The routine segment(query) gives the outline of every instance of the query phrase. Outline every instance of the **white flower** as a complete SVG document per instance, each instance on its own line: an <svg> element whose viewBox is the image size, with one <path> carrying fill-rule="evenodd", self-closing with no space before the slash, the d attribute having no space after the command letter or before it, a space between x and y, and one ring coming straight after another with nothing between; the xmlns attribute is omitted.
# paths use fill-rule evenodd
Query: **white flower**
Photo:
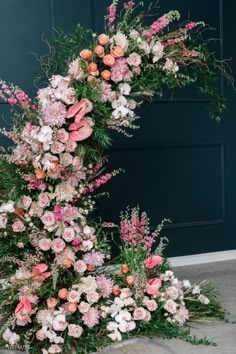
<svg viewBox="0 0 236 354"><path fill-rule="evenodd" d="M59 88L63 89L67 89L69 85L70 81L70 77L68 76L64 77L60 75L53 75L49 80L51 85L54 89L59 87Z"/></svg>
<svg viewBox="0 0 236 354"><path fill-rule="evenodd" d="M134 30L131 30L129 34L129 37L134 40L137 40L140 35L138 31Z"/></svg>
<svg viewBox="0 0 236 354"><path fill-rule="evenodd" d="M82 335L83 331L83 328L81 326L73 324L70 324L68 327L68 335L74 337L74 338L78 338Z"/></svg>
<svg viewBox="0 0 236 354"><path fill-rule="evenodd" d="M68 295L67 298L67 299L69 302L73 302L78 303L80 300L80 294L79 292L75 290L71 290Z"/></svg>
<svg viewBox="0 0 236 354"><path fill-rule="evenodd" d="M15 210L14 206L14 202L10 200L11 201L6 202L8 203L3 203L0 207L0 213L13 213Z"/></svg>
<svg viewBox="0 0 236 354"><path fill-rule="evenodd" d="M95 291L89 291L87 294L86 299L87 297L87 300L90 304L97 303L99 299L99 294Z"/></svg>
<svg viewBox="0 0 236 354"><path fill-rule="evenodd" d="M86 263L82 260L79 260L75 262L74 267L75 271L77 271L79 273L84 273L86 271L87 267Z"/></svg>
<svg viewBox="0 0 236 354"><path fill-rule="evenodd" d="M49 148L49 144L53 143L52 142L52 137L53 131L51 127L47 126L42 126L39 133L38 133L37 137L38 141L44 144L45 144L45 150L48 150Z"/></svg>
<svg viewBox="0 0 236 354"><path fill-rule="evenodd" d="M195 286L192 291L192 294L200 294L201 290L199 286Z"/></svg>
<svg viewBox="0 0 236 354"><path fill-rule="evenodd" d="M137 41L138 47L139 49L144 51L146 55L150 54L151 50L149 44L145 41L144 41L140 38L138 38Z"/></svg>
<svg viewBox="0 0 236 354"><path fill-rule="evenodd" d="M53 354L56 353L61 353L62 351L60 347L56 344L51 345L48 349L48 352Z"/></svg>
<svg viewBox="0 0 236 354"><path fill-rule="evenodd" d="M127 104L127 99L122 95L120 95L118 99L112 101L112 108L116 109L117 108L122 106L126 106Z"/></svg>
<svg viewBox="0 0 236 354"><path fill-rule="evenodd" d="M16 345L19 341L20 340L20 336L14 332L13 332L8 328L7 328L2 335L2 338L6 341L12 346Z"/></svg>
<svg viewBox="0 0 236 354"><path fill-rule="evenodd" d="M6 214L0 214L0 229L3 228L1 229L6 229L6 224L7 226L8 219Z"/></svg>
<svg viewBox="0 0 236 354"><path fill-rule="evenodd" d="M93 247L93 243L89 240L84 240L86 241L82 241L82 250L84 251L88 251L92 249Z"/></svg>
<svg viewBox="0 0 236 354"><path fill-rule="evenodd" d="M198 298L198 299L202 304L207 305L211 302L210 301L205 295L201 294Z"/></svg>
<svg viewBox="0 0 236 354"><path fill-rule="evenodd" d="M129 321L128 324L128 331L131 331L135 329L136 328L136 324L135 321Z"/></svg>
<svg viewBox="0 0 236 354"><path fill-rule="evenodd" d="M129 95L131 90L131 86L127 83L120 83L119 86L119 88L121 95Z"/></svg>
<svg viewBox="0 0 236 354"><path fill-rule="evenodd" d="M178 289L176 287L172 286L170 288L169 286L166 290L166 295L172 299L175 300L178 298L179 294Z"/></svg>
<svg viewBox="0 0 236 354"><path fill-rule="evenodd" d="M122 339L122 337L119 331L117 330L114 331L114 332L107 335L110 339L111 337L111 340L115 341L118 340L116 341L121 341Z"/></svg>
<svg viewBox="0 0 236 354"><path fill-rule="evenodd" d="M91 305L88 303L83 301L79 304L78 308L80 312L80 313L84 314L84 313L88 312L88 309L89 311Z"/></svg>
<svg viewBox="0 0 236 354"><path fill-rule="evenodd" d="M53 321L52 326L53 324L53 329L56 331L64 331L66 329L67 325L66 318L64 314L60 314L56 316Z"/></svg>
<svg viewBox="0 0 236 354"><path fill-rule="evenodd" d="M130 321L131 319L131 314L126 310L121 310L118 315L115 316L115 318L116 322L121 323L119 322L126 321Z"/></svg>
<svg viewBox="0 0 236 354"><path fill-rule="evenodd" d="M152 49L152 53L154 54L153 60L153 64L154 63L158 61L163 57L164 53L164 47L160 42L156 42Z"/></svg>
<svg viewBox="0 0 236 354"><path fill-rule="evenodd" d="M119 31L118 30L117 34L112 37L110 41L112 42L110 43L114 43L115 41L115 44L121 47L126 51L127 51L129 43L129 42L126 35L123 33Z"/></svg>
<svg viewBox="0 0 236 354"><path fill-rule="evenodd" d="M79 80L79 81L83 79L85 75L84 74L83 70L82 70L80 58L78 58L69 64L69 67L68 74L72 76L74 80Z"/></svg>
<svg viewBox="0 0 236 354"><path fill-rule="evenodd" d="M138 67L141 63L141 56L138 54L134 52L135 53L131 53L127 59L127 63L131 66L133 66Z"/></svg>
<svg viewBox="0 0 236 354"><path fill-rule="evenodd" d="M130 289L128 288L124 288L121 290L120 299L123 300L132 296L132 293Z"/></svg>
<svg viewBox="0 0 236 354"><path fill-rule="evenodd" d="M112 112L112 116L116 119L118 119L122 117L123 118L127 116L127 115L131 113L133 114L134 113L127 108L123 106L121 106L117 108Z"/></svg>
<svg viewBox="0 0 236 354"><path fill-rule="evenodd" d="M189 280L183 280L183 282L182 283L184 288L186 289L191 288L191 284Z"/></svg>
<svg viewBox="0 0 236 354"><path fill-rule="evenodd" d="M170 59L168 58L166 58L166 62L163 68L164 69L165 69L174 73L176 73L179 69L178 65Z"/></svg>

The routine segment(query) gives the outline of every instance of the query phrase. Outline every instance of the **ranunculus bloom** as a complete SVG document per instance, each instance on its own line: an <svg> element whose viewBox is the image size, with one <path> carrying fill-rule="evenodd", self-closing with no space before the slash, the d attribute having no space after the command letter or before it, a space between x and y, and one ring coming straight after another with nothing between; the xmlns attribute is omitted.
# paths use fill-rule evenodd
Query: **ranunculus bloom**
<svg viewBox="0 0 236 354"><path fill-rule="evenodd" d="M115 46L111 51L111 55L115 58L119 58L124 56L124 50L123 48L119 46Z"/></svg>
<svg viewBox="0 0 236 354"><path fill-rule="evenodd" d="M95 62L91 62L88 66L88 71L91 72L96 72L97 70L97 64Z"/></svg>
<svg viewBox="0 0 236 354"><path fill-rule="evenodd" d="M85 60L90 60L92 56L92 51L87 49L85 49L80 52L80 57Z"/></svg>
<svg viewBox="0 0 236 354"><path fill-rule="evenodd" d="M48 251L49 250L51 246L51 241L52 243L51 239L46 238L42 238L41 240L40 238L38 245L40 249L44 251Z"/></svg>
<svg viewBox="0 0 236 354"><path fill-rule="evenodd" d="M73 302L74 303L69 303L65 305L65 310L69 312L70 313L75 313L77 309L77 304Z"/></svg>
<svg viewBox="0 0 236 354"><path fill-rule="evenodd" d="M103 70L101 73L102 78L107 81L109 81L111 77L111 72L108 70Z"/></svg>
<svg viewBox="0 0 236 354"><path fill-rule="evenodd" d="M63 288L59 290L58 295L60 299L66 300L69 292L68 291L66 288Z"/></svg>
<svg viewBox="0 0 236 354"><path fill-rule="evenodd" d="M56 298L48 298L47 301L47 305L49 309L50 309L54 308L57 304L58 302Z"/></svg>
<svg viewBox="0 0 236 354"><path fill-rule="evenodd" d="M133 315L135 320L144 320L146 316L146 311L143 307L139 307L135 309Z"/></svg>
<svg viewBox="0 0 236 354"><path fill-rule="evenodd" d="M40 282L42 282L47 278L51 276L51 272L46 272L48 268L48 266L46 264L42 263L40 264L39 264L34 267L33 267L31 276L32 280Z"/></svg>
<svg viewBox="0 0 236 354"><path fill-rule="evenodd" d="M152 255L144 261L145 267L149 269L151 269L158 265L159 264L163 261L163 258L160 256L156 255Z"/></svg>
<svg viewBox="0 0 236 354"><path fill-rule="evenodd" d="M157 278L152 278L154 279L149 279L146 287L146 292L150 295L159 295L159 289L160 289L162 284L161 280Z"/></svg>
<svg viewBox="0 0 236 354"><path fill-rule="evenodd" d="M101 58L104 57L104 48L100 45L99 45L95 47L94 51L97 56Z"/></svg>
<svg viewBox="0 0 236 354"><path fill-rule="evenodd" d="M70 324L68 327L68 335L74 337L74 338L78 338L82 335L83 331L83 328L81 326L73 324Z"/></svg>
<svg viewBox="0 0 236 354"><path fill-rule="evenodd" d="M37 179L41 179L45 178L46 174L44 170L38 168L37 167L34 171Z"/></svg>
<svg viewBox="0 0 236 354"><path fill-rule="evenodd" d="M104 46L109 42L109 36L103 33L104 34L99 35L98 38L99 43Z"/></svg>
<svg viewBox="0 0 236 354"><path fill-rule="evenodd" d="M103 59L104 64L111 67L114 66L115 62L115 58L110 54L108 54L104 56Z"/></svg>

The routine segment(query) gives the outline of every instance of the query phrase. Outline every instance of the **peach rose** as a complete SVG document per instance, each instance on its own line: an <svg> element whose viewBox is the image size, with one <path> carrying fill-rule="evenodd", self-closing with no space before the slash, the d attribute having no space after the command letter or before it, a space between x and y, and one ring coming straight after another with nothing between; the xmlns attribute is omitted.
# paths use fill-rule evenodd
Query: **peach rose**
<svg viewBox="0 0 236 354"><path fill-rule="evenodd" d="M94 51L97 56L101 58L104 56L104 52L105 52L103 47L100 45L99 45L95 47Z"/></svg>
<svg viewBox="0 0 236 354"><path fill-rule="evenodd" d="M132 276L128 276L126 279L127 284L131 286L132 285L134 284L134 277Z"/></svg>
<svg viewBox="0 0 236 354"><path fill-rule="evenodd" d="M92 51L87 49L85 49L81 51L80 54L81 58L85 60L90 60L92 56Z"/></svg>
<svg viewBox="0 0 236 354"><path fill-rule="evenodd" d="M108 54L104 56L103 59L104 64L111 67L114 66L115 62L115 58L110 54Z"/></svg>
<svg viewBox="0 0 236 354"><path fill-rule="evenodd" d="M121 268L121 272L124 274L128 273L129 272L129 268L127 264L122 264Z"/></svg>
<svg viewBox="0 0 236 354"><path fill-rule="evenodd" d="M68 291L66 288L63 288L59 290L58 295L60 299L66 300L69 292Z"/></svg>
<svg viewBox="0 0 236 354"><path fill-rule="evenodd" d="M73 303L70 303L66 304L65 309L67 311L71 313L75 313L77 309L77 305L74 301Z"/></svg>
<svg viewBox="0 0 236 354"><path fill-rule="evenodd" d="M159 289L160 289L162 284L161 280L157 278L152 278L154 279L149 279L146 287L146 292L150 295L159 295Z"/></svg>
<svg viewBox="0 0 236 354"><path fill-rule="evenodd" d="M101 73L102 78L107 81L110 80L111 76L111 72L108 70L103 70Z"/></svg>
<svg viewBox="0 0 236 354"><path fill-rule="evenodd" d="M63 264L66 268L70 268L71 267L73 263L71 259L67 258L65 260L64 258Z"/></svg>
<svg viewBox="0 0 236 354"><path fill-rule="evenodd" d="M156 255L152 255L144 261L145 267L149 269L151 269L158 265L159 264L163 261L163 258L160 256Z"/></svg>
<svg viewBox="0 0 236 354"><path fill-rule="evenodd" d="M99 35L98 38L99 43L104 46L109 42L109 36L103 33L104 34Z"/></svg>
<svg viewBox="0 0 236 354"><path fill-rule="evenodd" d="M123 48L119 46L115 46L111 51L111 55L115 58L119 58L124 56L124 50Z"/></svg>
<svg viewBox="0 0 236 354"><path fill-rule="evenodd" d="M112 294L115 296L118 296L120 294L121 290L120 290L118 285L115 285L112 290Z"/></svg>
<svg viewBox="0 0 236 354"><path fill-rule="evenodd" d="M56 298L48 298L47 301L47 305L49 309L50 309L54 308L57 304L58 302Z"/></svg>
<svg viewBox="0 0 236 354"><path fill-rule="evenodd" d="M37 167L34 171L37 179L41 179L45 178L46 174L44 170L38 168Z"/></svg>
<svg viewBox="0 0 236 354"><path fill-rule="evenodd" d="M93 62L89 64L88 67L88 71L93 73L97 71L97 64L94 62Z"/></svg>

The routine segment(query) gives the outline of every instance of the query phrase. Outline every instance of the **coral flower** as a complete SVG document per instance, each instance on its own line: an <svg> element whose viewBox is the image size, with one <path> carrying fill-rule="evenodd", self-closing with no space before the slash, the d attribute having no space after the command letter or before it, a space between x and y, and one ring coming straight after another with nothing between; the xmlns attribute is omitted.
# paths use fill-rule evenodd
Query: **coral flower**
<svg viewBox="0 0 236 354"><path fill-rule="evenodd" d="M52 164L55 166L53 167L48 171L53 174L57 174L60 168L59 163L58 161L52 161Z"/></svg>
<svg viewBox="0 0 236 354"><path fill-rule="evenodd" d="M129 272L129 268L127 264L123 264L121 267L121 271L124 275L125 274Z"/></svg>
<svg viewBox="0 0 236 354"><path fill-rule="evenodd" d="M109 36L103 33L104 34L99 35L98 38L99 43L104 46L109 42Z"/></svg>
<svg viewBox="0 0 236 354"><path fill-rule="evenodd" d="M15 208L14 213L19 216L24 216L25 213L23 209L21 208Z"/></svg>
<svg viewBox="0 0 236 354"><path fill-rule="evenodd" d="M103 70L101 73L102 78L107 81L110 80L111 76L111 72L108 70Z"/></svg>
<svg viewBox="0 0 236 354"><path fill-rule="evenodd" d="M34 267L33 268L31 276L32 280L40 282L42 282L47 278L51 276L51 272L47 272L45 271L49 268L48 267L46 264L42 263L40 264L39 264Z"/></svg>
<svg viewBox="0 0 236 354"><path fill-rule="evenodd" d="M68 291L66 288L63 288L59 290L58 295L60 299L66 300L69 292Z"/></svg>
<svg viewBox="0 0 236 354"><path fill-rule="evenodd" d="M104 56L103 59L104 64L111 67L114 66L115 62L115 58L110 54L108 54Z"/></svg>
<svg viewBox="0 0 236 354"><path fill-rule="evenodd" d="M103 47L100 45L99 45L95 47L94 51L97 56L101 58L104 57L104 52L105 52Z"/></svg>
<svg viewBox="0 0 236 354"><path fill-rule="evenodd" d="M15 310L15 314L17 319L22 320L24 319L22 318L30 314L32 310L32 307L30 301L26 298L25 298L19 302Z"/></svg>
<svg viewBox="0 0 236 354"><path fill-rule="evenodd" d="M144 261L145 267L149 269L151 269L158 265L159 264L163 261L163 258L160 256L156 255L152 255Z"/></svg>
<svg viewBox="0 0 236 354"><path fill-rule="evenodd" d="M72 313L76 312L78 304L77 306L77 304L73 302L74 303L67 303L64 307L67 312Z"/></svg>
<svg viewBox="0 0 236 354"><path fill-rule="evenodd" d="M91 265L87 265L87 270L89 271L93 271L97 268L95 266Z"/></svg>
<svg viewBox="0 0 236 354"><path fill-rule="evenodd" d="M49 309L51 309L55 307L57 305L58 301L56 298L48 298L47 301L47 305Z"/></svg>
<svg viewBox="0 0 236 354"><path fill-rule="evenodd" d="M70 268L71 267L73 263L71 259L67 258L65 260L64 258L63 264L66 268Z"/></svg>
<svg viewBox="0 0 236 354"><path fill-rule="evenodd" d="M85 60L90 60L92 56L92 51L87 49L85 49L80 52L80 57Z"/></svg>
<svg viewBox="0 0 236 354"><path fill-rule="evenodd" d="M88 67L88 71L93 73L97 71L97 64L93 62L89 64Z"/></svg>
<svg viewBox="0 0 236 354"><path fill-rule="evenodd" d="M134 284L134 277L132 276L128 276L126 279L127 284L131 286Z"/></svg>
<svg viewBox="0 0 236 354"><path fill-rule="evenodd" d="M37 167L34 171L37 179L41 179L45 178L46 174L44 170L38 168Z"/></svg>
<svg viewBox="0 0 236 354"><path fill-rule="evenodd" d="M119 58L124 56L124 49L120 46L115 46L111 51L111 55L115 58Z"/></svg>
<svg viewBox="0 0 236 354"><path fill-rule="evenodd" d="M112 294L115 296L119 295L121 291L122 290L120 290L118 285L115 285L112 290Z"/></svg>

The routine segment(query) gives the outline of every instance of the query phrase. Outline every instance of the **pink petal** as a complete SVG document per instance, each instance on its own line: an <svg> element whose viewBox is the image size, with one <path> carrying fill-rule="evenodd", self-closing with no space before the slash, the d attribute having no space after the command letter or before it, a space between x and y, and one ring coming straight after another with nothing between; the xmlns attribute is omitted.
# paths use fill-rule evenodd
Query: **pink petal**
<svg viewBox="0 0 236 354"><path fill-rule="evenodd" d="M71 132L69 135L69 139L75 141L82 141L88 138L93 132L93 130L88 124L84 123L79 130Z"/></svg>
<svg viewBox="0 0 236 354"><path fill-rule="evenodd" d="M67 118L71 118L75 116L81 117L80 118L80 119L85 115L86 111L86 101L84 100L79 101L81 102L76 103L69 108L67 112Z"/></svg>
<svg viewBox="0 0 236 354"><path fill-rule="evenodd" d="M46 264L42 263L37 265L33 268L32 273L41 273L45 272L48 268L48 266Z"/></svg>
<svg viewBox="0 0 236 354"><path fill-rule="evenodd" d="M73 123L69 126L69 130L71 131L78 130L79 129L81 125L78 123Z"/></svg>
<svg viewBox="0 0 236 354"><path fill-rule="evenodd" d="M44 274L43 272L43 276L46 278L50 277L51 276L51 272L45 272Z"/></svg>

